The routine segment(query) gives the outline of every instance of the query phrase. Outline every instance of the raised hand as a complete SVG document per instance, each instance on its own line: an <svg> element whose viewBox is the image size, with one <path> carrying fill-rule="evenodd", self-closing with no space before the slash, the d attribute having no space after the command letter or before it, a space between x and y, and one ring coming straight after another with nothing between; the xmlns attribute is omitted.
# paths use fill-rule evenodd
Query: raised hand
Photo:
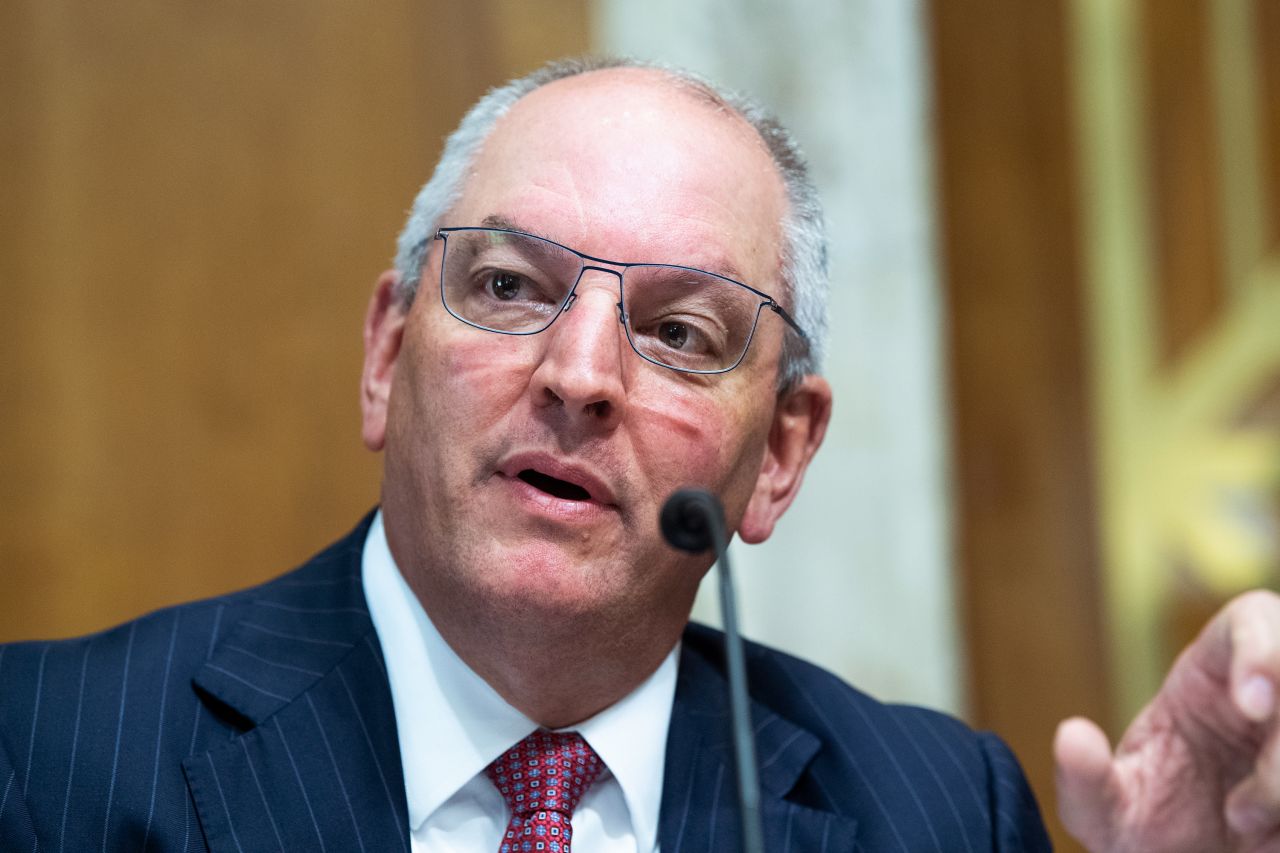
<svg viewBox="0 0 1280 853"><path fill-rule="evenodd" d="M1176 661L1160 691L1129 727L1114 753L1100 727L1085 718L1072 718L1060 724L1055 740L1060 818L1070 832L1095 853L1222 853L1280 851L1280 727L1276 712L1280 685L1280 596L1257 590L1238 597L1223 608Z"/></svg>

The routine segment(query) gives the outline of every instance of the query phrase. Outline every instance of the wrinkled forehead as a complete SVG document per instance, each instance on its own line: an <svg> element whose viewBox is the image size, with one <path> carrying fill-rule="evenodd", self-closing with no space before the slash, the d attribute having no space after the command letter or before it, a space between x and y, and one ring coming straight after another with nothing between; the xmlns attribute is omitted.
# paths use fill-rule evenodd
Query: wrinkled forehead
<svg viewBox="0 0 1280 853"><path fill-rule="evenodd" d="M488 217L500 217L591 254L618 259L739 268L748 283L766 290L775 286L779 265L785 193L781 178L756 131L735 112L659 71L640 69L610 69L555 81L524 96L498 123L478 156L450 224L476 224Z"/></svg>

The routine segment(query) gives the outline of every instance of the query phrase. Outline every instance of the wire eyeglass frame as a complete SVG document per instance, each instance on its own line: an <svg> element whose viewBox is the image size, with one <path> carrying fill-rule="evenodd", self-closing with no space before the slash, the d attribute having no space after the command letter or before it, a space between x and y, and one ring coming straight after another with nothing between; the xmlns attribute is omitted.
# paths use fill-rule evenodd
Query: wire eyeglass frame
<svg viewBox="0 0 1280 853"><path fill-rule="evenodd" d="M724 275L685 265L644 262L623 262L591 256L552 240L515 229L478 226L438 227L433 239L443 242L439 288L442 305L451 316L468 326L498 334L521 336L538 334L550 327L559 316L569 310L576 298L577 289L584 273L591 270L613 275L618 279L619 297L616 307L630 347L641 358L653 364L678 372L699 375L716 375L726 373L737 367L746 356L758 325L760 313L766 308L777 314L807 344L808 337L791 315L771 296L763 291ZM626 299L626 271L636 268L667 269L695 273L741 288L759 299L752 320L752 325L735 360L726 366L713 369L697 369L665 362L642 351L633 336L632 324L624 306ZM446 292L446 275L450 234L483 232L509 235L547 244L576 256L580 263L576 277L544 325L535 329L515 331L487 326L464 317L450 305Z"/></svg>

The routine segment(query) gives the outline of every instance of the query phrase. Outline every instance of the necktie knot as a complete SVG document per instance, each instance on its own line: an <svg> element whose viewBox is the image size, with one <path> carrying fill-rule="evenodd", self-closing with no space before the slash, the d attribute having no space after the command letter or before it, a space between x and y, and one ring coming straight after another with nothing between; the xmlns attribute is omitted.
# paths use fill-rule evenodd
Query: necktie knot
<svg viewBox="0 0 1280 853"><path fill-rule="evenodd" d="M560 733L538 730L509 749L486 768L486 773L503 797L512 815L500 852L526 850L546 850L561 853L569 853L571 833L570 819L584 793L603 769L600 758L577 732ZM522 842L532 842L527 848Z"/></svg>

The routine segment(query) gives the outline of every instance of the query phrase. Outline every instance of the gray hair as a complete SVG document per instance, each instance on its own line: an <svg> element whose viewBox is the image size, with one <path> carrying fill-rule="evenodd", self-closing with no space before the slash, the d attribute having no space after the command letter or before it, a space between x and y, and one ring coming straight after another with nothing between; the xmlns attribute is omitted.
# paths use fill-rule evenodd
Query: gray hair
<svg viewBox="0 0 1280 853"><path fill-rule="evenodd" d="M784 181L789 205L781 223L782 237L781 277L786 293L781 297L808 338L807 342L787 327L777 387L787 389L806 375L820 372L827 334L827 246L821 203L808 174L808 166L792 134L753 99L717 86L690 72L657 63L625 58L584 58L552 62L531 73L491 90L471 108L448 139L434 173L418 194L397 243L396 268L400 275L398 294L406 306L412 303L418 289L428 249L443 216L459 199L474 161L498 120L523 96L551 82L597 70L612 68L654 69L669 76L673 83L721 108L731 109L756 130Z"/></svg>

